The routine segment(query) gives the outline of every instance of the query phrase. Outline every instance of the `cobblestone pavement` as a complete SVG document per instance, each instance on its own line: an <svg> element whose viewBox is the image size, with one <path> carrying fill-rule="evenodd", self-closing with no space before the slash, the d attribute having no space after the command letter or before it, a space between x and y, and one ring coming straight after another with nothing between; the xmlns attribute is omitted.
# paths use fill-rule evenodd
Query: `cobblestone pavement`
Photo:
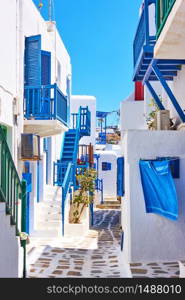
<svg viewBox="0 0 185 300"><path fill-rule="evenodd" d="M34 258L32 258L29 268L29 272L28 277L33 278L42 277L59 278L68 277L103 278L120 278L128 277L128 271L125 270L125 266L123 262L123 257L121 257L120 244L120 210L96 210L94 217L94 225L85 238L77 239L68 239L57 241L49 241L43 240L37 241Z"/></svg>
<svg viewBox="0 0 185 300"><path fill-rule="evenodd" d="M179 266L178 262L174 261L170 262L163 262L157 263L159 262L145 263L136 263L130 264L132 275L133 278L179 278Z"/></svg>

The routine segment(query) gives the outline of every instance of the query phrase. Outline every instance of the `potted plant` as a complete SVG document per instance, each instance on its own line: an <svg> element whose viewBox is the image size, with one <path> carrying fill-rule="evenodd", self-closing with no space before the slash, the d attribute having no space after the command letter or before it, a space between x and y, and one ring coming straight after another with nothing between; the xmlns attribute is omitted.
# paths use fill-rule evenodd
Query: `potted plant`
<svg viewBox="0 0 185 300"><path fill-rule="evenodd" d="M74 193L73 199L70 211L70 223L76 224L80 224L81 220L82 220L83 214L88 205L93 202L94 198L95 184L95 180L97 175L95 170L93 169L86 169L85 171L78 175L77 176L77 181L79 185L79 189L76 191Z"/></svg>
<svg viewBox="0 0 185 300"><path fill-rule="evenodd" d="M157 105L154 100L155 99L151 99L149 104L147 105L152 108L151 109L151 110L146 119L147 124L149 129L151 130L155 130L156 128L156 115L159 110L158 106ZM161 101L162 103L162 98Z"/></svg>

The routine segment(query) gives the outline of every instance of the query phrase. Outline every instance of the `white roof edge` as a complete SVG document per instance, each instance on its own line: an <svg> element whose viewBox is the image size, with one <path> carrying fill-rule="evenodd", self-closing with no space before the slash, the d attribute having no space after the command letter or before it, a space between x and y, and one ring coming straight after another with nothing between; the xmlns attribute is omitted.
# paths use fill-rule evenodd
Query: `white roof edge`
<svg viewBox="0 0 185 300"><path fill-rule="evenodd" d="M83 99L81 100L85 99L83 100L87 99L85 100L89 99L96 100L96 97L95 96L87 95L71 95L71 99Z"/></svg>

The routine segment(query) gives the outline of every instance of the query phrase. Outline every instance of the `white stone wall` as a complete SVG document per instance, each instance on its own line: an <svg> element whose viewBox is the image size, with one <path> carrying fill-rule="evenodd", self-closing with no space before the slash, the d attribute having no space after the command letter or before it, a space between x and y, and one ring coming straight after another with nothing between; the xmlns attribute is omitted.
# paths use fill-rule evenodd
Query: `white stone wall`
<svg viewBox="0 0 185 300"><path fill-rule="evenodd" d="M99 171L98 172L98 177L99 179L103 179L103 187L104 199L107 198L113 198L113 200L116 200L117 196L117 157L118 157L115 151L108 150L106 151L95 151L97 152L95 153L100 155L98 167ZM102 170L102 162L106 162L111 163L111 170L105 171ZM97 163L97 161L95 158L94 162Z"/></svg>
<svg viewBox="0 0 185 300"><path fill-rule="evenodd" d="M20 240L16 235L15 226L10 226L10 216L5 214L5 205L4 203L0 203L0 216L1 220L0 225L1 223L0 238L0 254L1 252L0 259L0 278L13 278L22 277L23 273L23 251L21 247L20 246Z"/></svg>
<svg viewBox="0 0 185 300"><path fill-rule="evenodd" d="M120 125L121 133L125 132L126 130L139 129L144 129L146 128L146 124L144 112L144 101L122 101L120 105Z"/></svg>
<svg viewBox="0 0 185 300"><path fill-rule="evenodd" d="M127 132L122 150L125 158L125 196L122 202L122 225L125 233L124 248L124 254L128 262L138 262L167 261L180 260L184 259L185 245L185 196L184 192L185 180L185 175L184 171L185 165L185 133L174 131L153 131L136 130ZM145 212L145 205L139 170L139 159L153 159L157 156L180 156L180 178L175 180L178 198L179 210L179 216L178 221L172 221L160 216L156 214L149 214Z"/></svg>

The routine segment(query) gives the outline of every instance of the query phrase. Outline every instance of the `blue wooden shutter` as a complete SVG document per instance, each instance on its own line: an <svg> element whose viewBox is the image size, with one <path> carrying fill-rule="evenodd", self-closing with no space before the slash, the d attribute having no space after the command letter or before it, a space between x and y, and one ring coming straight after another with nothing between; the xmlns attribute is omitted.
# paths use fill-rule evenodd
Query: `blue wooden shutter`
<svg viewBox="0 0 185 300"><path fill-rule="evenodd" d="M51 53L46 51L41 51L41 84L45 86L47 86L51 84ZM51 114L50 106L51 96L50 98L51 92L50 88L44 88L46 89L42 90L42 102L41 113L46 119L49 118L50 118L50 112Z"/></svg>
<svg viewBox="0 0 185 300"><path fill-rule="evenodd" d="M46 51L41 51L41 84L44 85L50 85L51 83L51 53Z"/></svg>
<svg viewBox="0 0 185 300"><path fill-rule="evenodd" d="M37 36L26 37L25 42L25 85L32 86L40 86L41 84L41 35L37 35Z"/></svg>
<svg viewBox="0 0 185 300"><path fill-rule="evenodd" d="M117 159L117 195L119 196L123 196L124 194L124 157L121 157Z"/></svg>
<svg viewBox="0 0 185 300"><path fill-rule="evenodd" d="M41 35L37 35L37 36L26 37L25 42L25 84L26 86L30 86L37 87L41 85ZM37 89L33 89L35 90L30 89L28 94L26 94L29 100L27 109L29 110L29 114L31 114L36 115L40 113L40 101L39 90Z"/></svg>

